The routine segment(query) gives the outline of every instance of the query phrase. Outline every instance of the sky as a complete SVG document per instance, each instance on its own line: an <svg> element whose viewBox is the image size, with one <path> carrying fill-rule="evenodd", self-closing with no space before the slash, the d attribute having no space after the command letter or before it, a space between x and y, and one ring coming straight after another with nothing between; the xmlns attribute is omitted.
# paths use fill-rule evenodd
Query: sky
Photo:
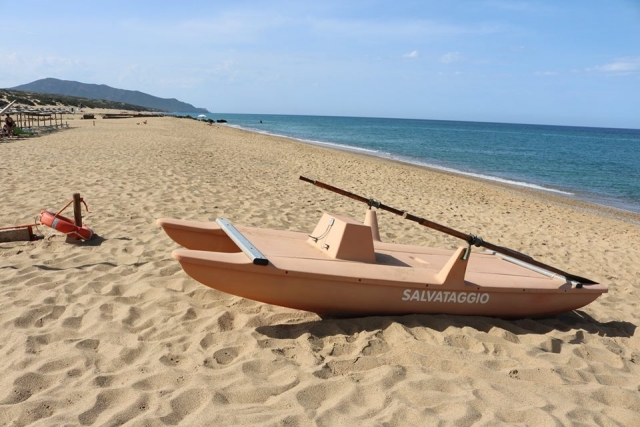
<svg viewBox="0 0 640 427"><path fill-rule="evenodd" d="M127 1L111 0L106 2L1 0L3 41L0 51L0 88L9 88L48 77L139 91L163 98L174 98L217 113L287 114L405 118L609 127L640 129L640 0L448 0L366 0L273 0Z"/></svg>

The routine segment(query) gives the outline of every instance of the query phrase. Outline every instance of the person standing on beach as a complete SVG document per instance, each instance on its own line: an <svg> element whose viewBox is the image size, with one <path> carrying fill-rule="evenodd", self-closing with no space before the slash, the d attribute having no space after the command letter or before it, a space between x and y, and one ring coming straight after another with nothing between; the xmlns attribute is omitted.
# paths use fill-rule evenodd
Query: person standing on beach
<svg viewBox="0 0 640 427"><path fill-rule="evenodd" d="M16 125L14 120L13 120L9 114L6 114L5 125L8 136L12 136L13 134L13 129L14 129Z"/></svg>

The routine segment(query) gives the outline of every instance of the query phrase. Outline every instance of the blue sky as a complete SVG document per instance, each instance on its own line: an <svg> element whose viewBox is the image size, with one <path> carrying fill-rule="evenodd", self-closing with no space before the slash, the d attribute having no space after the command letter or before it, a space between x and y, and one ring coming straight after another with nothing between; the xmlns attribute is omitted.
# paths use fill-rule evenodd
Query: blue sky
<svg viewBox="0 0 640 427"><path fill-rule="evenodd" d="M49 77L139 91L165 98L175 98L218 113L300 114L413 118L640 128L640 0L587 0L363 1L353 0L279 1L245 1L241 0L161 2L157 1L60 2L0 0L0 9L10 17L2 21L3 45L0 49L0 87L7 88Z"/></svg>

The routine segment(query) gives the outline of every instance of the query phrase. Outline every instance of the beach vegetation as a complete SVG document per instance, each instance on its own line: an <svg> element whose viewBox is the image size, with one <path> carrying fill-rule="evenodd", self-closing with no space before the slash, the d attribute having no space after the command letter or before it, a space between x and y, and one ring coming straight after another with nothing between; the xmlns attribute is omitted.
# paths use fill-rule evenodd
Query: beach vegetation
<svg viewBox="0 0 640 427"><path fill-rule="evenodd" d="M53 105L63 107L112 109L121 110L145 112L152 112L157 110L127 103L122 102L76 97L64 95L47 94L5 89L0 89L0 105L6 104L15 100L20 104L34 106Z"/></svg>

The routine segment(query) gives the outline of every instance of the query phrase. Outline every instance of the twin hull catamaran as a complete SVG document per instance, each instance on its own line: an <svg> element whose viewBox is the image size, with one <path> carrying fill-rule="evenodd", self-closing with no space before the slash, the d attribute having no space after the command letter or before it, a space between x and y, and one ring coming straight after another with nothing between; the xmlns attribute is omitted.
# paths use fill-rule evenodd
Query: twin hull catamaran
<svg viewBox="0 0 640 427"><path fill-rule="evenodd" d="M185 248L175 250L172 254L187 274L204 285L231 294L266 303L328 315L343 316L423 314L479 315L512 318L544 316L573 310L590 303L608 290L605 286L541 263L523 254L485 242L473 235L465 235L469 244L454 251L427 247L380 242L375 207L387 210L393 209L374 201L340 190L341 194L367 202L369 206L363 224L343 216L325 213L311 234L233 225L220 217L214 223L164 218L157 221L169 237ZM470 252L471 244L492 248L491 253ZM301 179L331 190L339 189L302 177ZM403 212L405 218L430 222Z"/></svg>

